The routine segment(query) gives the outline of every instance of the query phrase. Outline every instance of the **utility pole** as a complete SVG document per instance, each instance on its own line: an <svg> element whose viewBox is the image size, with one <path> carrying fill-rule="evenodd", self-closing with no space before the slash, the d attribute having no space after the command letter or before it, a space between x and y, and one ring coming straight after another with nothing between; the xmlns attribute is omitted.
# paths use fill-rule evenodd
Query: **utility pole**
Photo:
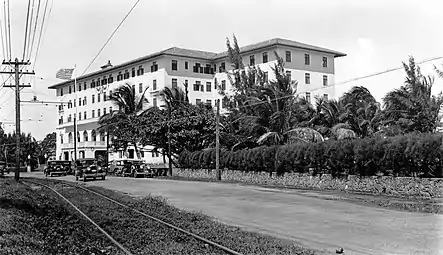
<svg viewBox="0 0 443 255"><path fill-rule="evenodd" d="M216 102L216 166L217 180L221 180L221 172L219 164L220 151L219 150L219 139L220 131L219 127L220 109L220 99L217 99Z"/></svg>
<svg viewBox="0 0 443 255"><path fill-rule="evenodd" d="M173 104L169 103L168 108L168 116L169 120L168 123L168 152L169 164L168 175L171 176L172 176L172 166L171 149L171 132L170 128L171 124L171 109L172 105Z"/></svg>
<svg viewBox="0 0 443 255"><path fill-rule="evenodd" d="M3 61L3 65L10 65L14 67L14 71L1 71L0 74L15 74L15 85L4 85L4 87L15 87L16 97L16 126L16 163L15 176L15 180L18 181L20 177L20 136L21 132L20 121L20 88L29 87L31 85L20 85L20 75L25 74L29 74L34 75L34 72L27 72L20 71L20 66L26 65L30 65L29 61L20 61L16 58L14 62L10 61Z"/></svg>

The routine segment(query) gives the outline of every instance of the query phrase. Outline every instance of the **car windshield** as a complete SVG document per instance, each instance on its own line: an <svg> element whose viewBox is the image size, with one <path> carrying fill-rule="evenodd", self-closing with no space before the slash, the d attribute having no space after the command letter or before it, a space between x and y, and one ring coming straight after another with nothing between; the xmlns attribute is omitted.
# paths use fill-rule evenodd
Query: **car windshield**
<svg viewBox="0 0 443 255"><path fill-rule="evenodd" d="M95 160L81 160L77 162L79 163L78 164L83 166L88 165L95 164Z"/></svg>
<svg viewBox="0 0 443 255"><path fill-rule="evenodd" d="M70 165L70 162L68 161L51 161L47 163L50 165L61 165L66 166Z"/></svg>

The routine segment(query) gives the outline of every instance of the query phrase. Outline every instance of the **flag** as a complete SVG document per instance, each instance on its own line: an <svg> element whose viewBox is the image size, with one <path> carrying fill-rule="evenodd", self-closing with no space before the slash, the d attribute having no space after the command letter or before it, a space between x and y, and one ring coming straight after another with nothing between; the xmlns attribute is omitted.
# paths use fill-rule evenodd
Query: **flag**
<svg viewBox="0 0 443 255"><path fill-rule="evenodd" d="M72 76L74 69L60 69L56 74L56 78L67 80L70 80Z"/></svg>

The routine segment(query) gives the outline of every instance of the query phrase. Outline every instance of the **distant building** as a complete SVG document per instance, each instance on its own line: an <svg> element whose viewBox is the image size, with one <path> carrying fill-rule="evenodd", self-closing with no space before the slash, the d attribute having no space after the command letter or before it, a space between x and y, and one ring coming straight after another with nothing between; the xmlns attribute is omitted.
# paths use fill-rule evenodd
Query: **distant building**
<svg viewBox="0 0 443 255"><path fill-rule="evenodd" d="M188 85L189 99L192 104L202 103L215 105L215 101L222 98L215 83L215 78L222 90L230 90L231 86L226 74L231 68L226 59L227 52L217 53L173 47L168 49L132 60L125 63L114 66L109 62L98 71L83 75L77 78L77 88L74 88L74 80L57 83L48 88L56 90L56 94L59 100L68 104L58 108L57 143L56 155L60 159L69 160L73 159L74 147L73 143L74 135L74 116L78 121L78 158L95 157L106 154L106 137L95 131L99 117L115 109L108 98L112 91L123 84L128 83L132 85L137 93L142 93L146 87L150 87L146 96L151 106L159 106L165 103L157 95L164 87L181 87L184 91L184 84ZM242 47L241 52L245 66L251 65L257 65L264 71L269 80L274 79L271 67L276 61L274 50L285 62L285 70L293 79L298 81L297 91L302 91L304 96L313 101L316 95L327 97L335 97L334 86L327 86L334 83L334 58L346 56L343 53L319 47L288 40L278 38ZM131 148L126 151L119 151L110 155L110 159L135 158L135 150ZM162 161L162 156L148 150L141 153L144 160L151 161Z"/></svg>

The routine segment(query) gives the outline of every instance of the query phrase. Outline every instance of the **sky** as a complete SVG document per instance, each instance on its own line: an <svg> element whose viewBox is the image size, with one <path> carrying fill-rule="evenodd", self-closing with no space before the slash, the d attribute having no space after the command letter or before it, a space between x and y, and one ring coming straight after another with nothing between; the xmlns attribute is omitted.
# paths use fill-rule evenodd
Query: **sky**
<svg viewBox="0 0 443 255"><path fill-rule="evenodd" d="M224 52L226 38L236 36L240 46L278 37L344 52L348 56L335 59L336 83L401 66L411 55L418 61L443 56L443 1L437 0L410 1L406 0L373 0L369 1L351 0L236 0L165 0L159 1L141 0L137 6L87 72L96 71L109 60L115 65L145 55L174 46L216 52ZM55 91L46 87L61 81L54 77L58 69L76 66L79 73L83 73L110 35L137 0L49 0L48 9L52 10L45 23L42 40L35 66L36 76L25 77L22 82L31 83L31 88L24 88L21 94L22 100L29 100L36 96L40 100L56 100ZM55 105L24 104L22 108L22 132L30 132L37 140L42 139L49 133L54 131L57 124L57 111ZM402 85L405 77L403 70L393 72L339 85L335 88L338 95L348 90L353 86L366 86L379 101L389 91ZM23 43L28 0L11 0L11 26L12 56L23 55ZM0 122L15 121L14 92L8 88L0 88ZM443 58L421 65L422 74L433 74L433 64L443 69ZM443 80L437 78L434 86L435 94L443 89ZM6 124L2 126L7 132L15 129L14 125ZM3 8L0 6L0 16L3 25Z"/></svg>

